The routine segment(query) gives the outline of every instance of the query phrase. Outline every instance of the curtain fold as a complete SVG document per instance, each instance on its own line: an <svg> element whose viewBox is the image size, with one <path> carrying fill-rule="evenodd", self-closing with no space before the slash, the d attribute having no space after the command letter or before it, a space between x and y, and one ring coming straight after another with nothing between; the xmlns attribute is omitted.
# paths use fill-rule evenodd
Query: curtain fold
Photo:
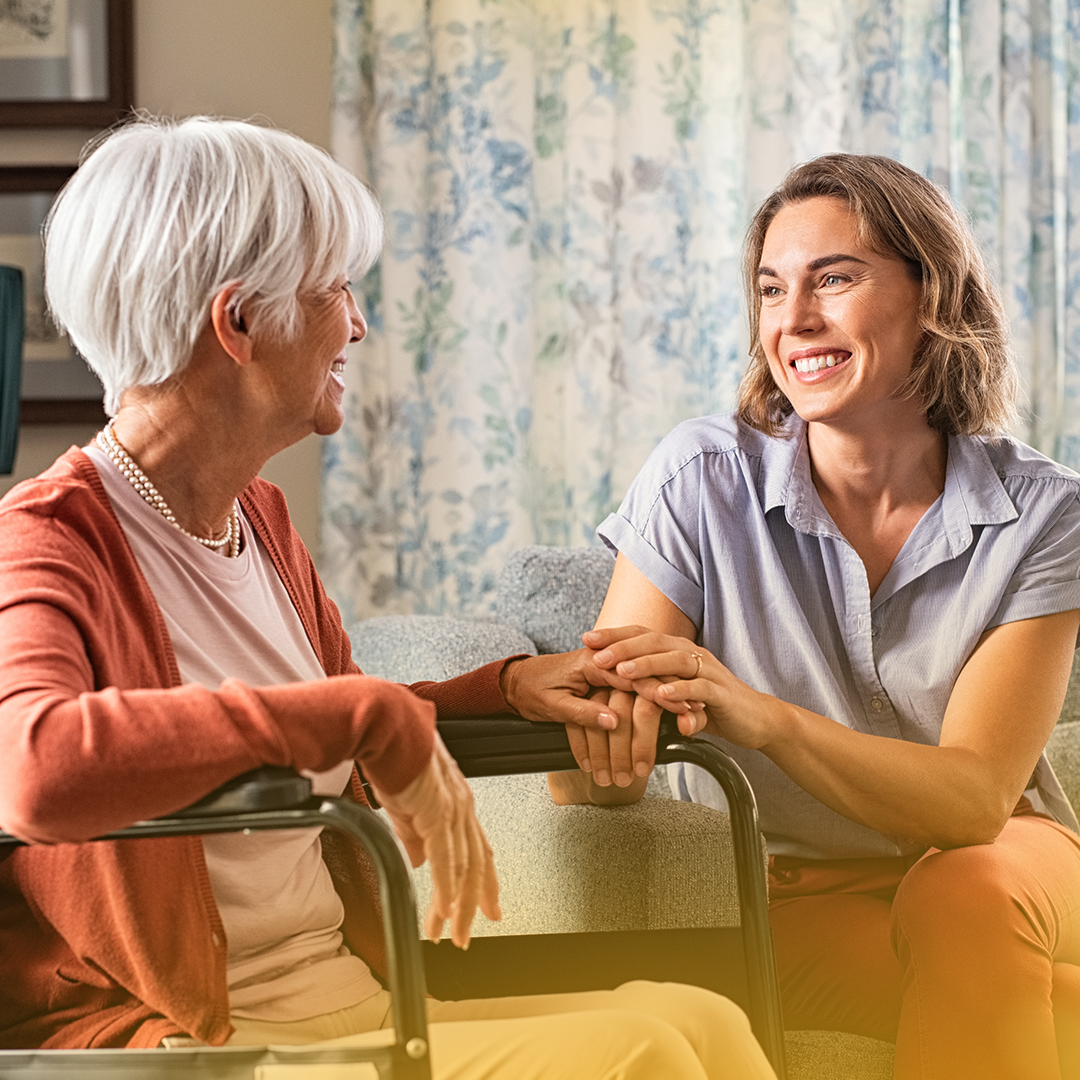
<svg viewBox="0 0 1080 1080"><path fill-rule="evenodd" d="M793 163L833 150L887 154L934 178L966 209L1004 292L1025 387L1019 436L1075 468L1080 462L1080 242L1070 190L1080 172L1080 5L1073 0L462 0L336 0L334 148L377 191L388 223L385 257L359 288L372 331L347 365L347 425L327 443L324 469L323 574L348 619L393 612L481 613L491 608L498 571L511 551L525 544L587 544L662 434L684 418L731 408L748 347L739 276L740 238L754 208Z"/></svg>

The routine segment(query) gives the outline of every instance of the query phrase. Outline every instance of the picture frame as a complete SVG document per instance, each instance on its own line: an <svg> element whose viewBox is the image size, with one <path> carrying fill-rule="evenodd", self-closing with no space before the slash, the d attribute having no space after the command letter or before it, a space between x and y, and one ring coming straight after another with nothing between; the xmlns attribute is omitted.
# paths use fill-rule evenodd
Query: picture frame
<svg viewBox="0 0 1080 1080"><path fill-rule="evenodd" d="M45 311L41 225L57 192L76 169L74 165L0 167L0 263L23 269L26 304L20 416L23 424L104 422L103 389L96 378L65 337L59 334Z"/></svg>
<svg viewBox="0 0 1080 1080"><path fill-rule="evenodd" d="M17 4L0 6L0 126L107 128L132 110L133 96L133 0L22 0Z"/></svg>

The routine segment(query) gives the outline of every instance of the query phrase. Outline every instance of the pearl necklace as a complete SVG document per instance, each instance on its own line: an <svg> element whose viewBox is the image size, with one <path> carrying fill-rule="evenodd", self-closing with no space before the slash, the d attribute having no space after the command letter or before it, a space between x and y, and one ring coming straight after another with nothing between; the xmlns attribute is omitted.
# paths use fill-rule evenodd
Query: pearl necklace
<svg viewBox="0 0 1080 1080"><path fill-rule="evenodd" d="M96 437L97 446L109 457L142 498L180 532L207 548L216 549L229 545L228 557L238 558L240 545L240 524L235 502L229 518L226 533L223 537L217 539L201 537L190 532L180 525L171 509L154 486L115 437L112 429L115 421L114 417Z"/></svg>

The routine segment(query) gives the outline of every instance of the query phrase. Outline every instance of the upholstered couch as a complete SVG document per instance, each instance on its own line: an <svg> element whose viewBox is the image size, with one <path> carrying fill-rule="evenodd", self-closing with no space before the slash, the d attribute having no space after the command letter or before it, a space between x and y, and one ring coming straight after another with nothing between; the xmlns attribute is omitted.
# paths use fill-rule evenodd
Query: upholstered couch
<svg viewBox="0 0 1080 1080"><path fill-rule="evenodd" d="M479 917L475 932L480 936L737 925L738 919L726 815L704 807L671 800L662 769L651 780L647 799L634 806L609 809L554 806L541 775L472 780L478 810L493 845L503 891L503 922L494 925ZM551 653L576 648L600 609L613 564L602 550L533 547L513 555L500 578L496 618L467 620L430 616L390 616L366 620L351 627L355 658L365 672L402 682L451 677L493 659L515 653ZM789 1080L888 1080L892 1073L892 1044L843 1033L793 1030L786 1035ZM1080 805L1080 665L1076 663L1062 715L1049 745L1050 759L1075 807ZM422 870L415 879L422 907L429 885Z"/></svg>

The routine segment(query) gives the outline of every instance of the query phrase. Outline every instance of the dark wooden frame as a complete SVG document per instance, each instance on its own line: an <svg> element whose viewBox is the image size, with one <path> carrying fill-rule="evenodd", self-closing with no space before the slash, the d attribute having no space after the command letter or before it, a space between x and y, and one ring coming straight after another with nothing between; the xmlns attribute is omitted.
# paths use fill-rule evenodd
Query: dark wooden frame
<svg viewBox="0 0 1080 1080"><path fill-rule="evenodd" d="M37 424L85 423L101 423L106 419L101 399L95 398L59 398L55 399L23 399L20 408L20 423L24 425ZM74 165L57 165L53 166L22 166L0 167L0 193L57 192L76 169Z"/></svg>
<svg viewBox="0 0 1080 1080"><path fill-rule="evenodd" d="M133 0L106 0L107 30L107 72L108 98L92 100L54 100L0 101L0 127L77 127L100 128L110 126L132 110L134 93L133 36Z"/></svg>

